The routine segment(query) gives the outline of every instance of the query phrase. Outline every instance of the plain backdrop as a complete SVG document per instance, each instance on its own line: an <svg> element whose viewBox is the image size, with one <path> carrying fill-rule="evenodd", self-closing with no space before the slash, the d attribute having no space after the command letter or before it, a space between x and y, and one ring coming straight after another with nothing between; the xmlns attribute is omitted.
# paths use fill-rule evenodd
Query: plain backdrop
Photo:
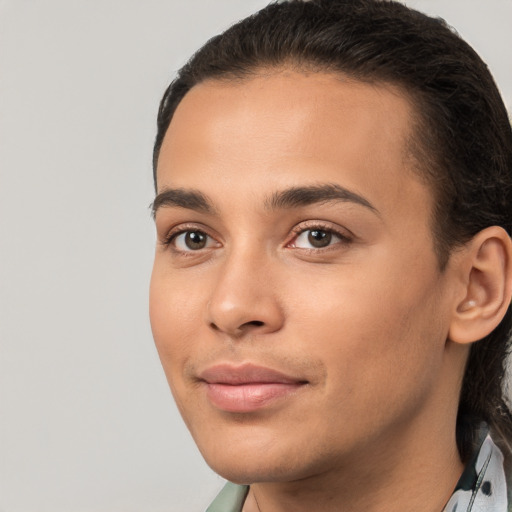
<svg viewBox="0 0 512 512"><path fill-rule="evenodd" d="M164 89L188 56L205 40L238 19L266 4L263 0L0 0L0 512L201 512L223 484L202 461L172 402L152 341L148 318L147 293L155 235L148 207L152 200L151 156L157 106ZM410 5L445 18L476 48L492 69L508 105L512 105L512 30L512 0L410 0Z"/></svg>

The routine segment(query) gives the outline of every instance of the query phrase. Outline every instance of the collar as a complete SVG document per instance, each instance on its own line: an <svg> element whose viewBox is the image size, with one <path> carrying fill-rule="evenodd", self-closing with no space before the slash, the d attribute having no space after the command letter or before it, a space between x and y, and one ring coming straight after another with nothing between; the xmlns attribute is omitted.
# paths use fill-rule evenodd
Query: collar
<svg viewBox="0 0 512 512"><path fill-rule="evenodd" d="M205 512L241 512L250 487L246 485L238 485L231 482L227 482L221 491Z"/></svg>
<svg viewBox="0 0 512 512"><path fill-rule="evenodd" d="M507 495L507 484L504 467L504 458L502 453L490 436L488 427L484 424L480 430L480 436L478 446L474 454L468 463L457 484L454 492L444 509L443 512L505 512L509 511Z"/></svg>

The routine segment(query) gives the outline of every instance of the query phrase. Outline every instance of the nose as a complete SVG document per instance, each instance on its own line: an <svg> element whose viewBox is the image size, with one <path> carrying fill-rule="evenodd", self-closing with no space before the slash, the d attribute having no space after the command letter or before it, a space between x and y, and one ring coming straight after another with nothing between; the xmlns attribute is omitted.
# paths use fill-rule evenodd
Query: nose
<svg viewBox="0 0 512 512"><path fill-rule="evenodd" d="M278 290L275 285L268 265L249 257L233 257L226 260L220 269L214 288L207 307L207 321L211 329L228 335L232 338L241 338L247 335L259 335L272 333L281 329L284 323L283 309L280 303Z"/></svg>

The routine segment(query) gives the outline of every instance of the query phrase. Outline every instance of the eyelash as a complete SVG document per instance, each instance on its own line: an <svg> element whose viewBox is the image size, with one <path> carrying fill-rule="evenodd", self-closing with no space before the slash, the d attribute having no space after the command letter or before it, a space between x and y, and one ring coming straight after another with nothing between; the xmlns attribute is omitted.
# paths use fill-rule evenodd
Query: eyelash
<svg viewBox="0 0 512 512"><path fill-rule="evenodd" d="M332 248L333 245L349 245L353 240L354 236L345 231L340 230L335 228L331 225L317 221L308 221L297 226L291 231L294 235L291 241L287 243L287 247L293 246L293 244L303 233L317 231L324 232L333 235L339 239L338 243L330 244L322 248L302 248L296 247L296 249L306 252L311 253L324 252Z"/></svg>
<svg viewBox="0 0 512 512"><path fill-rule="evenodd" d="M196 225L182 225L177 229L173 229L165 235L164 239L161 242L163 246L170 248L176 253L180 255L188 255L191 253L198 252L201 250L193 251L195 250L184 251L176 248L174 245L175 240L181 235L188 233L200 233L213 240L215 239L203 228L199 227Z"/></svg>
<svg viewBox="0 0 512 512"><path fill-rule="evenodd" d="M321 231L333 235L339 239L338 243L328 245L322 248L305 248L295 247L295 248L304 252L314 253L328 250L334 245L342 244L347 245L351 243L354 238L352 234L343 233L332 226L316 221L309 221L300 224L292 229L293 239L286 243L286 247L293 247L293 243L297 240L300 235L309 231ZM195 250L191 249L186 251L173 247L175 240L182 234L195 232L200 233L211 239L215 240L207 231L197 226L192 225L190 226L182 226L177 230L172 230L166 235L162 241L162 245L166 247L171 247L175 253L186 256L199 252L204 249Z"/></svg>

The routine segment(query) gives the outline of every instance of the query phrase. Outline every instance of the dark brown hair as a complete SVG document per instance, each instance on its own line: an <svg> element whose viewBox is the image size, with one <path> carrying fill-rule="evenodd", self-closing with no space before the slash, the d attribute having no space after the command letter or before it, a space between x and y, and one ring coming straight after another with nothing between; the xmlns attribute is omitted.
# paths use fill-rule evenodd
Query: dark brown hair
<svg viewBox="0 0 512 512"><path fill-rule="evenodd" d="M512 231L512 132L507 113L491 74L476 52L441 20L429 17L394 1L380 0L291 0L286 2L273 3L208 41L180 71L165 93L160 106L153 160L155 182L160 147L176 107L193 86L207 79L244 79L266 68L292 66L301 69L337 72L365 82L387 82L399 86L416 107L415 134L410 147L418 168L434 191L436 202L433 223L436 249L442 270L452 250L468 241L481 230L492 225L503 226L510 235ZM457 440L462 459L466 459L473 446L477 423L484 419L491 427L501 445L509 446L512 438L512 416L503 394L503 383L512 322L510 306L505 317L497 328L485 338L472 345L461 392L457 429Z"/></svg>

